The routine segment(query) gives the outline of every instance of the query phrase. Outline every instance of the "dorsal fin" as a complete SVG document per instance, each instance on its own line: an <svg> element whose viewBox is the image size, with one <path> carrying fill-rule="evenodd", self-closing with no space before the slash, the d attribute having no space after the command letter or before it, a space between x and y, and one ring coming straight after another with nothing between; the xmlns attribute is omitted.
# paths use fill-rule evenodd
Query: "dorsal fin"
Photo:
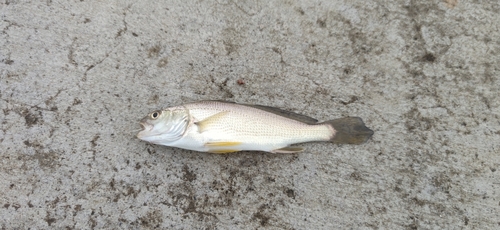
<svg viewBox="0 0 500 230"><path fill-rule="evenodd" d="M313 124L317 124L318 120L315 119L308 116L299 114L281 109L274 107L266 106L262 105L258 105L242 104L243 105L255 108L281 116L301 122L312 125Z"/></svg>

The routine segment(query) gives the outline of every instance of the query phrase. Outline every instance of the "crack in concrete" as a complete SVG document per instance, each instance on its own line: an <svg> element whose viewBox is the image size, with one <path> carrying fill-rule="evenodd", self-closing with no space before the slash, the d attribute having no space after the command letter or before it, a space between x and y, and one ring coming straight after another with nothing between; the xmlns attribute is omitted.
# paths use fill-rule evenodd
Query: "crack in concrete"
<svg viewBox="0 0 500 230"><path fill-rule="evenodd" d="M112 47L110 51L106 52L105 57L100 60L89 66L87 68L83 74L81 81L86 82L87 80L87 76L89 71L101 64L108 58L111 53L115 51L118 46L122 43L123 39L120 39L117 44ZM118 31L115 37L115 40L121 38L124 33L128 31L128 28L126 20L127 12L132 6L134 4L130 4L124 9L122 22L124 26L124 27Z"/></svg>

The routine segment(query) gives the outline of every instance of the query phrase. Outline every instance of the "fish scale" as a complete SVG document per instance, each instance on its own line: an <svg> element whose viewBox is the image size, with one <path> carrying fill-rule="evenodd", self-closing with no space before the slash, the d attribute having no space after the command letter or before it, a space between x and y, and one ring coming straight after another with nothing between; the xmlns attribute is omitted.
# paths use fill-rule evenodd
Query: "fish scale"
<svg viewBox="0 0 500 230"><path fill-rule="evenodd" d="M199 121L220 112L227 111L231 112L220 121L220 126L214 127L225 131L235 130L235 138L248 138L261 139L261 143L266 139L273 138L278 139L270 141L282 141L286 139L290 141L308 139L307 141L314 141L329 140L331 137L331 130L325 125L309 125L287 118L253 108L239 105L235 105L225 106L218 102L213 102L214 108L211 113L206 113L204 107L202 110L196 109L200 106L197 104L190 104L185 106L194 118ZM248 123L242 125L241 121L248 121ZM237 110L231 107L237 107Z"/></svg>

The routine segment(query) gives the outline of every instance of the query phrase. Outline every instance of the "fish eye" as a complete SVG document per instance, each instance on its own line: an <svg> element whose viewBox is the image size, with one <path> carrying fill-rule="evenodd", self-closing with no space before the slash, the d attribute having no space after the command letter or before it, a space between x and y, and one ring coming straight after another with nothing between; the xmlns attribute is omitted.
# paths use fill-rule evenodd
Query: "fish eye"
<svg viewBox="0 0 500 230"><path fill-rule="evenodd" d="M150 116L151 119L157 119L160 115L161 112L157 111L155 111L151 113Z"/></svg>

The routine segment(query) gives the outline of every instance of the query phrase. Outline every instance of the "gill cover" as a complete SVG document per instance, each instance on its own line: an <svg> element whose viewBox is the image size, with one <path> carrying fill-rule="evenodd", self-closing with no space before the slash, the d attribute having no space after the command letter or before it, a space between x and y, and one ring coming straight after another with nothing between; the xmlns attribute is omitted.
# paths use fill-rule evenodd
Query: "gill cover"
<svg viewBox="0 0 500 230"><path fill-rule="evenodd" d="M139 139L153 143L158 144L168 145L170 143L180 139L184 134L190 122L188 110L183 108L181 109L178 108L174 109L166 109L162 111L155 111L151 113L147 116L142 119L140 123L144 129L136 135Z"/></svg>

